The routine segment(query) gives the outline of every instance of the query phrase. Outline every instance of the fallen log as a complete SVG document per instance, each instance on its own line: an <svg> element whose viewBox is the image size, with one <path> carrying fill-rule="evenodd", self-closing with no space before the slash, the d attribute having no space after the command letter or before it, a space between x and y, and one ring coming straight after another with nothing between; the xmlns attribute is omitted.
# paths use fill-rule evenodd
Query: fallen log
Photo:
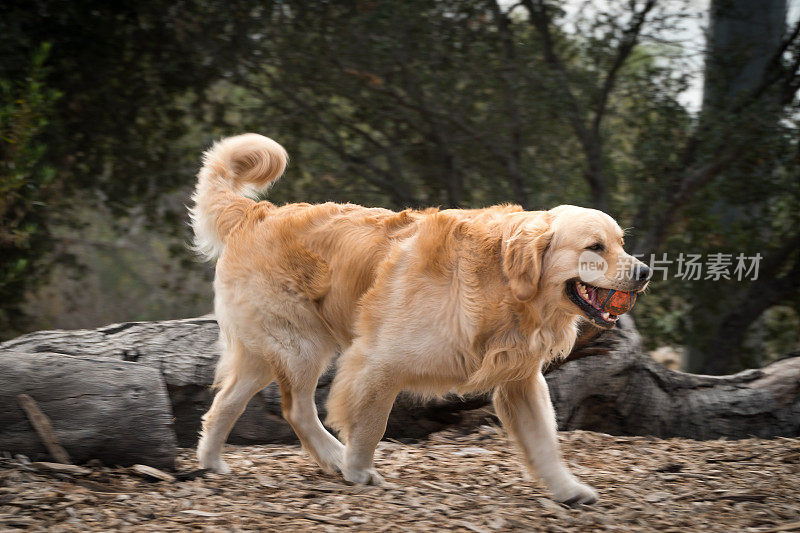
<svg viewBox="0 0 800 533"><path fill-rule="evenodd" d="M555 368L546 375L561 429L583 429L618 435L648 435L662 438L681 437L703 440L721 438L738 439L752 437L770 438L779 436L792 437L800 435L800 357L786 358L760 369L752 369L728 376L705 376L670 370L655 361L643 352L638 332L630 319L624 316L622 326L604 333L576 348L565 363Z"/></svg>
<svg viewBox="0 0 800 533"><path fill-rule="evenodd" d="M34 332L0 344L0 351L49 352L131 362L157 369L162 375L167 388L174 417L174 429L180 446L195 446L200 428L201 417L211 404L213 393L210 388L218 355L218 326L212 316L199 318L156 322L136 322L116 324L93 330L58 330ZM387 431L387 436L399 439L415 439L462 422L464 412L487 404L485 398L462 401L440 400L423 404L411 397L402 397L396 403ZM291 428L281 415L280 395L277 385L273 383L253 398L231 432L229 442L236 444L277 443L293 443L298 441ZM321 416L325 416L324 404L333 375L332 368L320 378L316 398Z"/></svg>
<svg viewBox="0 0 800 533"><path fill-rule="evenodd" d="M800 397L798 389L800 358L788 359L764 368L721 377L691 375L666 369L644 354L638 333L631 319L625 318L615 330L584 336L565 363L551 367L546 374L561 429L586 429L620 435L679 436L698 439L791 436L800 435ZM159 370L165 380L175 418L175 429L181 446L195 445L201 416L211 403L210 385L217 356L217 324L212 317L192 319L119 324L93 330L35 332L0 344L0 351L47 351L140 363ZM481 423L491 414L488 395L463 398L449 397L424 403L404 395L397 400L385 435L399 439L416 439L448 426ZM241 444L295 442L295 436L281 415L280 397L275 383L255 396L233 430L229 442ZM322 417L332 374L331 370L321 377L316 398Z"/></svg>
<svg viewBox="0 0 800 533"><path fill-rule="evenodd" d="M36 461L53 457L62 462L70 459L78 464L95 458L108 465L126 465L142 463L161 468L173 468L177 450L169 401L160 373L150 367L106 359L50 353L24 353L0 350L0 424L0 450L23 454ZM29 411L34 404L36 417L44 416L49 422L43 433L40 420L34 423L19 402L20 397ZM53 453L55 440L70 455Z"/></svg>

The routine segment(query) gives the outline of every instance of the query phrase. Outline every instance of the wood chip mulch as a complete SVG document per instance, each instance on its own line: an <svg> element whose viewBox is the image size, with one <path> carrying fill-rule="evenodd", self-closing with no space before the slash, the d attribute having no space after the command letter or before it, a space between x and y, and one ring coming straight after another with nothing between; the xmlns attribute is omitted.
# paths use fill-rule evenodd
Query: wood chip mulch
<svg viewBox="0 0 800 533"><path fill-rule="evenodd" d="M579 478L597 488L602 499L595 505L571 509L553 502L537 482L524 479L520 462L500 428L485 425L469 435L447 430L417 444L382 443L377 454L377 467L390 485L384 488L346 485L339 477L322 474L298 446L272 445L227 448L226 458L235 473L225 476L191 473L196 466L191 449L182 450L175 479L150 477L147 469L107 468L96 464L74 469L53 468L19 459L0 459L0 531L185 531L325 530L392 531L564 531L800 531L800 439L713 441L617 437L580 430L561 434L564 455Z"/></svg>

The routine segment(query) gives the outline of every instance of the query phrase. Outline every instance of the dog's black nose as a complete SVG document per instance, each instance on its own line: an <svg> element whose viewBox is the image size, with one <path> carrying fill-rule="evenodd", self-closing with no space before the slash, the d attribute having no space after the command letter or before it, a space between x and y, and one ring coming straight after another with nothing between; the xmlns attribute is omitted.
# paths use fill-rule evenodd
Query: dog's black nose
<svg viewBox="0 0 800 533"><path fill-rule="evenodd" d="M636 264L633 269L633 277L637 280L644 280L649 278L651 270L647 265L643 264Z"/></svg>

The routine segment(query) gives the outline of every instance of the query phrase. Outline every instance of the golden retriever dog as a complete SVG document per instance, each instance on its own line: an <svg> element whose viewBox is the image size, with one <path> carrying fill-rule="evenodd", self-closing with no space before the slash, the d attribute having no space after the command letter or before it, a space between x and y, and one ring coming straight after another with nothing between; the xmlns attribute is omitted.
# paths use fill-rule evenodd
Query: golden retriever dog
<svg viewBox="0 0 800 533"><path fill-rule="evenodd" d="M250 398L274 380L280 385L283 413L307 451L325 472L340 472L350 483L382 483L373 463L374 451L384 433L389 412L400 390L425 396L493 390L498 417L521 448L527 466L545 482L556 501L592 504L598 497L593 489L577 481L560 457L554 412L542 370L544 363L568 354L576 338L576 322L581 315L604 327L612 327L617 317L603 312L592 294L602 288L641 292L647 283L647 268L623 251L623 232L610 215L570 205L531 213L511 204L475 210L391 210L336 203L275 205L266 201L257 202L245 196L266 189L283 174L289 156L277 142L254 133L223 139L206 152L190 210L196 249L210 260L216 258L215 309L223 352L216 368L215 386L220 388L204 420L197 452L200 466L221 473L230 471L220 455L228 434ZM313 397L317 380L339 351L338 369L328 400L328 425L336 429L344 445L320 423ZM579 255L588 249L601 256L610 268L590 285L579 281Z"/></svg>

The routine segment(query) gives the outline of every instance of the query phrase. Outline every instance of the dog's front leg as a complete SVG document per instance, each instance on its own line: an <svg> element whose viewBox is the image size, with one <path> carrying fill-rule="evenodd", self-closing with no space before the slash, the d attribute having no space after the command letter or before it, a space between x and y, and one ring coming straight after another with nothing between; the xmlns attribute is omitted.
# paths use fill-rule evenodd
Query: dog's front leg
<svg viewBox="0 0 800 533"><path fill-rule="evenodd" d="M569 504L583 503L587 504L594 503L598 497L596 492L589 486L581 483L571 474L561 458L557 436L557 426L547 384L542 374L538 373L530 380L506 383L496 388L494 396L495 409L508 432L521 447L526 461L533 472L545 481L555 500Z"/></svg>

